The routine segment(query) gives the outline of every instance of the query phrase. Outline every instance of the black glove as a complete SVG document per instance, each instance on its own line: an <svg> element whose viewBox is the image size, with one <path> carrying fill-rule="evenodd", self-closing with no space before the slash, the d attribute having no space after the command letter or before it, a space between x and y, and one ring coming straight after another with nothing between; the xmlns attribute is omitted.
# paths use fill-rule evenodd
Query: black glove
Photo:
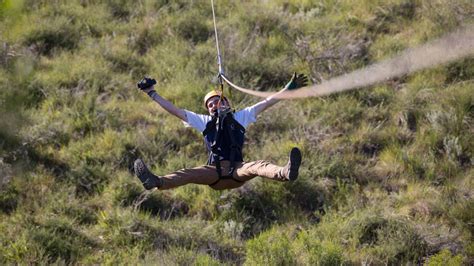
<svg viewBox="0 0 474 266"><path fill-rule="evenodd" d="M298 74L295 72L290 80L285 87L285 89L290 90L292 90L297 89L302 87L307 86L308 80L308 78L303 74Z"/></svg>
<svg viewBox="0 0 474 266"><path fill-rule="evenodd" d="M141 90L144 90L149 88L157 83L155 79L150 78L146 77L145 77L137 83L137 87Z"/></svg>

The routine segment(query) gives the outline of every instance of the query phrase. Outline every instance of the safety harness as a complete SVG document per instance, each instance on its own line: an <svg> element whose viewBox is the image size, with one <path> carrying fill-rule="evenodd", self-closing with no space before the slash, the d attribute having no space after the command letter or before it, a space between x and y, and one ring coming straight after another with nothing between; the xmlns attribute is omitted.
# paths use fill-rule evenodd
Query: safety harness
<svg viewBox="0 0 474 266"><path fill-rule="evenodd" d="M233 114L229 108L223 111L217 111L213 116L212 120L207 123L203 133L208 151L209 152L208 165L215 165L219 180L209 185L211 186L215 185L222 179L231 179L237 182L244 182L234 178L233 174L235 170L236 162L242 162L243 160L242 149L244 141L245 128L235 120ZM230 163L229 171L226 173L222 173L221 161L228 160Z"/></svg>

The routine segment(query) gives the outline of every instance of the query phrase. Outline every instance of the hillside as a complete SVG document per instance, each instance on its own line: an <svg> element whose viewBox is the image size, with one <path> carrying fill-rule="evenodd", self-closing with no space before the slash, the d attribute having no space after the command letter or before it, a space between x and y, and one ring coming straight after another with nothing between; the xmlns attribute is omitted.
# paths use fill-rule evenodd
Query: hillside
<svg viewBox="0 0 474 266"><path fill-rule="evenodd" d="M207 186L189 185L172 190L146 192L131 170L135 158L143 158L155 173L162 175L180 169L204 164L207 159L201 135L167 113L136 88L136 84L145 74L156 78L158 93L181 108L205 114L201 98L214 86L211 81L217 74L216 50L210 1L96 0L0 0L0 264L64 264L261 265L377 265L386 264L473 265L474 258L474 57L408 75L359 90L322 97L283 101L266 111L246 131L245 160L267 159L281 165L285 164L291 147L299 146L304 154L299 179L292 183L282 183L256 178L235 190L215 191ZM418 46L463 26L474 23L474 4L468 0L439 0L241 1L217 0L216 5L217 24L226 74L239 85L264 91L276 91L283 87L294 72L305 73L315 84L391 57L408 48ZM261 100L230 89L225 89L236 109L244 108Z"/></svg>

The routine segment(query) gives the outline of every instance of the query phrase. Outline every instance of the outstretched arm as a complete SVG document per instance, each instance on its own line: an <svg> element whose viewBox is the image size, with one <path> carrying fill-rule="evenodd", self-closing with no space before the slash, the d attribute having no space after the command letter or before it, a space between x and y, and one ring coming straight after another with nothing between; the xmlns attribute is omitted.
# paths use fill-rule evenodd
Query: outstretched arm
<svg viewBox="0 0 474 266"><path fill-rule="evenodd" d="M255 115L257 116L262 112L275 104L281 100L274 97L276 96L287 90L292 90L297 89L303 87L307 85L307 77L303 74L298 74L294 73L291 79L287 85L281 90L273 95L268 97L264 100L259 102L253 106L255 109Z"/></svg>
<svg viewBox="0 0 474 266"><path fill-rule="evenodd" d="M164 109L171 114L177 117L186 122L187 122L187 119L186 114L184 110L177 107L173 104L159 95L154 89L154 86L150 86L152 87L142 90L146 93L156 102Z"/></svg>
<svg viewBox="0 0 474 266"><path fill-rule="evenodd" d="M275 104L281 100L273 97L287 90L286 88L283 89L277 93L272 95L272 96L267 97L266 99L257 103L253 106L255 109L255 115L258 116L259 114Z"/></svg>

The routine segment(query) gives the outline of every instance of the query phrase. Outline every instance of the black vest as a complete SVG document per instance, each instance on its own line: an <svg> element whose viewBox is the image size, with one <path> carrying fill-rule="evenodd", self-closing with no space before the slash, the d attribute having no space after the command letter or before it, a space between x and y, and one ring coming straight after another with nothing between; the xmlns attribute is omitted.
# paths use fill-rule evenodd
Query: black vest
<svg viewBox="0 0 474 266"><path fill-rule="evenodd" d="M221 161L226 160L233 162L242 162L243 160L242 148L244 143L245 135L245 128L234 119L232 112L227 113L220 116L215 115L206 125L206 128L203 132L207 150L209 154L208 164L215 164L217 160Z"/></svg>

